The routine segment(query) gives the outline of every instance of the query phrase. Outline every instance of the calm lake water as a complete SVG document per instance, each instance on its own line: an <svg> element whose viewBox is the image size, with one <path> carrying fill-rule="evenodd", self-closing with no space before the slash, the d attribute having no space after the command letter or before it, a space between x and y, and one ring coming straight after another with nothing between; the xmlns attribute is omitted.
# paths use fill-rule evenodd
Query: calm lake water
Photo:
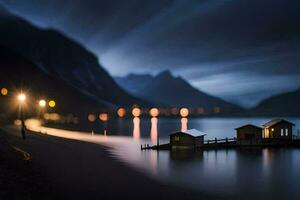
<svg viewBox="0 0 300 200"><path fill-rule="evenodd" d="M190 152L148 151L139 151L140 144L150 143L156 143L157 132L159 133L161 143L168 142L168 134L181 128L181 124L180 119L161 119L152 121L152 126L150 119L135 119L134 122L126 120L118 122L117 130L112 131L118 135L127 135L126 139L120 143L111 143L113 147L111 151L112 155L143 172L147 173L152 177L168 183L174 184L204 192L217 194L233 199L300 199L300 149L294 148L283 148L279 149L269 148L254 148L227 150L210 150L198 152ZM250 123L257 125L261 125L272 118L202 118L200 119L189 119L188 124L188 128L195 128L207 133L206 139L233 137L235 136L235 128L242 125ZM300 118L289 118L290 121L296 124L295 131L300 128ZM109 127L107 134L110 135Z"/></svg>
<svg viewBox="0 0 300 200"><path fill-rule="evenodd" d="M152 150L140 151L140 144L156 144L157 133L160 137L160 143L164 143L168 142L168 135L172 132L177 131L181 129L181 119L142 119L136 118L131 120L120 119L116 122L105 125L94 124L88 128L94 130L95 134L88 132L69 131L52 128L41 127L32 122L32 127L37 127L36 131L60 137L81 140L94 143L99 143L111 147L110 152L112 156L148 175L163 182L193 189L201 192L210 193L229 199L254 199L275 200L279 199L300 200L300 148L248 148L221 150L209 150L194 152L179 151L175 152L165 151L156 151ZM205 139L222 138L231 138L235 136L235 128L245 124L261 125L272 119L270 118L201 118L197 119L189 119L187 124L182 124L190 129L195 128L207 133ZM297 134L297 129L300 129L300 118L286 118L295 124L294 130L294 134ZM107 127L106 136L102 136L104 132L103 127Z"/></svg>

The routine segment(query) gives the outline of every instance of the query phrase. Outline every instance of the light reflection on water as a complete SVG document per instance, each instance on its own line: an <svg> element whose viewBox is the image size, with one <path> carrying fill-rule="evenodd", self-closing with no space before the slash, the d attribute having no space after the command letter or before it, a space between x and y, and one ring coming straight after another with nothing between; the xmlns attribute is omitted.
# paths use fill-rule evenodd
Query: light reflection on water
<svg viewBox="0 0 300 200"><path fill-rule="evenodd" d="M188 129L188 119L186 118L181 118L181 130L182 132L186 132Z"/></svg>
<svg viewBox="0 0 300 200"><path fill-rule="evenodd" d="M282 149L254 148L242 149L220 150L211 150L200 152L189 152L149 151L137 151L132 147L130 151L120 148L115 148L113 153L116 157L120 158L144 172L148 173L153 177L174 184L195 189L201 191L212 193L217 193L221 195L226 196L230 199L234 197L244 199L299 199L300 195L298 189L300 186L300 149ZM244 124L252 123L258 126L271 119L257 118L210 118L208 119L190 119L188 124L181 120L159 120L159 125L158 130L164 142L168 142L168 135L165 131L174 130L187 129L187 126L201 130L208 133L208 138L212 139L216 137L220 138L231 137L235 136L235 128ZM147 131L144 131L143 138L143 142L151 141L154 144L152 132L153 123L151 123L150 139L146 137ZM296 124L296 129L300 127L300 119L295 118L293 119L288 119ZM145 120L141 127L142 131L145 124Z"/></svg>
<svg viewBox="0 0 300 200"><path fill-rule="evenodd" d="M150 175L152 178L156 178L166 182L195 189L201 191L220 194L229 198L236 197L240 199L299 199L300 175L300 149L293 148L279 149L255 148L223 150L212 150L196 152L192 152L146 151L140 151L140 144L155 143L155 137L159 133L163 142L167 142L169 133L176 130L180 130L181 126L180 120L171 120L167 119L151 120L139 119L134 121L131 131L131 136L127 137L90 135L78 133L61 132L53 130L54 135L72 138L96 143L100 143L112 147L111 152L113 156L135 167L139 170ZM247 123L251 123L260 125L269 120L261 118L210 118L206 119L189 119L189 128L195 128L208 133L208 138L212 138L216 137L221 138L234 136L234 128ZM300 126L300 119L294 118L289 120L295 123L298 129ZM127 121L122 121L123 126L129 123ZM139 140L134 140L131 138L139 138ZM124 126L122 130L128 130Z"/></svg>
<svg viewBox="0 0 300 200"><path fill-rule="evenodd" d="M157 143L158 135L158 119L156 117L152 117L151 120L151 131L150 136L151 134L151 140L152 144L156 144Z"/></svg>
<svg viewBox="0 0 300 200"><path fill-rule="evenodd" d="M133 132L133 138L136 140L140 139L141 132L140 129L140 118L138 117L134 117L133 122L133 127L134 125Z"/></svg>

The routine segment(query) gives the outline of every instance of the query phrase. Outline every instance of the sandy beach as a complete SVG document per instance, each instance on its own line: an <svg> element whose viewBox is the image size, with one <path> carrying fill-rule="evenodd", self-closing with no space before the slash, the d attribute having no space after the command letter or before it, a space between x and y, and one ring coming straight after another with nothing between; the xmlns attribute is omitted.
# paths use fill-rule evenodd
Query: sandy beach
<svg viewBox="0 0 300 200"><path fill-rule="evenodd" d="M67 139L57 138L57 137L35 133L28 134L27 140L23 141L17 132L1 130L1 155L10 152L3 160L9 165L10 173L15 173L15 176L3 176L1 180L10 181L12 186L8 187L6 191L1 188L0 195L4 200L8 197L16 197L10 199L40 199L41 196L44 199L50 198L61 199L163 199L220 199L220 198L177 187L164 184L152 179L122 163L114 158L110 157L106 147L101 145ZM17 193L19 195L13 195L21 190L23 186L18 179L25 179L24 185L31 184L32 190L24 190L31 194ZM22 152L28 153L30 157L27 161L22 159ZM18 164L15 168L16 162L22 162ZM26 179L30 179L27 184ZM1 169L5 167L4 164ZM36 181L32 178L35 177Z"/></svg>

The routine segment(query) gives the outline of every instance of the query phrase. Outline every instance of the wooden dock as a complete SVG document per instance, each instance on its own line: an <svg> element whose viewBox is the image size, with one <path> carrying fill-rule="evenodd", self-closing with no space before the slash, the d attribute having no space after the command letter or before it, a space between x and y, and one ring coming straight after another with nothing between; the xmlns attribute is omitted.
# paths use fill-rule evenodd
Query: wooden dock
<svg viewBox="0 0 300 200"><path fill-rule="evenodd" d="M237 148L250 147L300 147L300 139L285 140L281 139L269 139L255 140L239 141L238 142L236 138L226 138L220 139L214 138L216 139L209 140L205 140L203 146L197 148L197 150L221 149ZM141 150L171 150L171 147L169 143L165 144L164 144L157 146L158 145L150 146L149 144L141 145Z"/></svg>

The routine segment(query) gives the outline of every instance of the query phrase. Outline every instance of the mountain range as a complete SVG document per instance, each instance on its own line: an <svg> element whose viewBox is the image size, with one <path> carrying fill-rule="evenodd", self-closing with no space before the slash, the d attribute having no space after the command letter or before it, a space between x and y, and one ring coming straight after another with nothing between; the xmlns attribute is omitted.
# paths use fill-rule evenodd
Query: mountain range
<svg viewBox="0 0 300 200"><path fill-rule="evenodd" d="M137 104L143 107L158 106L165 106L201 108L205 113L209 114L215 111L230 115L232 114L261 115L300 115L300 110L298 106L300 101L300 89L296 91L271 97L261 102L257 107L247 110L222 99L205 93L195 88L182 78L173 76L170 71L164 71L155 76L147 74L142 75L130 74L125 77L116 77L112 78L99 63L97 57L78 43L55 30L49 29L42 29L33 25L25 20L12 14L0 7L0 48L1 52L0 63L1 68L0 83L3 85L8 84L12 87L19 88L22 86L34 89L32 92L38 96L53 97L59 100L61 104L57 109L65 112L78 111L82 112L106 110L114 109L120 106L130 107ZM15 83L14 87L11 83Z"/></svg>
<svg viewBox="0 0 300 200"><path fill-rule="evenodd" d="M148 74L130 74L124 77L114 77L117 83L132 94L151 101L167 104L174 106L201 107L205 110L211 111L214 108L219 107L224 114L239 114L247 116L300 116L300 110L299 104L300 100L300 89L292 92L289 92L267 98L254 107L249 109L242 108L219 98L207 94L191 86L187 81L180 77L175 77L168 71L164 71L155 76Z"/></svg>
<svg viewBox="0 0 300 200"><path fill-rule="evenodd" d="M83 95L95 100L100 103L110 105L113 107L122 106L126 106L130 107L135 104L138 104L144 106L149 105L149 103L139 98L134 97L126 92L116 84L112 77L107 73L99 63L97 57L75 41L54 30L48 29L41 29L33 25L19 17L13 15L2 8L0 8L0 45L7 47L31 62L45 74L55 77L67 83L76 89ZM26 78L31 79L30 73Z"/></svg>
<svg viewBox="0 0 300 200"><path fill-rule="evenodd" d="M83 94L76 88L65 81L45 73L33 63L24 57L5 47L0 46L0 64L1 68L0 79L0 88L4 87L8 89L8 96L0 98L0 107L1 113L5 113L8 116L14 115L17 104L16 97L18 93L23 92L26 94L27 98L25 109L26 109L26 113L31 115L36 113L39 99L54 100L57 102L55 108L51 108L51 111L54 111L67 114L67 113L78 114L87 114L95 110L100 111L104 111L109 109L111 105L104 102L100 102Z"/></svg>
<svg viewBox="0 0 300 200"><path fill-rule="evenodd" d="M300 89L298 89L298 90L281 94L268 98L259 103L252 111L254 114L259 115L267 115L265 114L276 116L299 116L300 114Z"/></svg>
<svg viewBox="0 0 300 200"><path fill-rule="evenodd" d="M147 74L140 75L134 74L130 74L125 77L115 77L116 82L121 86L127 91L134 95L153 102L156 102L167 105L177 107L202 108L207 113L211 113L215 108L221 113L229 113L233 114L236 113L240 113L244 110L241 107L225 101L220 98L207 94L195 88L187 82L187 81L180 77L174 77L169 70L162 72L155 76Z"/></svg>

